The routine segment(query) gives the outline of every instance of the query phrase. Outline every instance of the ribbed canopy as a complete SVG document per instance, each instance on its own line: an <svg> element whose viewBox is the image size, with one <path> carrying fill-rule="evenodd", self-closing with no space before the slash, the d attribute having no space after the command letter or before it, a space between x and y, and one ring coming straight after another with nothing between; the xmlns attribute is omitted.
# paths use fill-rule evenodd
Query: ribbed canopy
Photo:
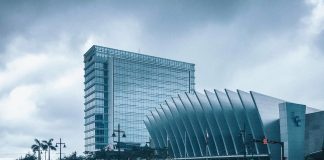
<svg viewBox="0 0 324 160"><path fill-rule="evenodd" d="M155 148L163 148L167 147L172 157L194 157L215 156L224 157L228 156L239 157L245 154L263 157L258 159L270 159L270 155L279 155L281 147L272 145L265 145L260 143L250 142L254 139L262 139L265 137L270 137L274 139L280 140L279 130L279 121L278 123L279 113L278 104L285 101L254 92L246 92L239 90L235 92L225 89L225 92L215 90L211 92L205 90L203 94L197 92L180 94L176 97L167 100L148 115L144 121L152 139ZM246 147L244 147L244 139L245 137Z"/></svg>

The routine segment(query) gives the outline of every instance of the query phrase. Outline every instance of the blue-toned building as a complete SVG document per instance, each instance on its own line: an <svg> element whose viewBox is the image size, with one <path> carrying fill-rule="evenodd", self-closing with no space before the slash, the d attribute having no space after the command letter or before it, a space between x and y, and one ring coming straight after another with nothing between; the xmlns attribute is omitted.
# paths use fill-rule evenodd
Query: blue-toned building
<svg viewBox="0 0 324 160"><path fill-rule="evenodd" d="M194 72L195 72L194 64L161 58L130 52L94 45L84 54L85 74L84 76L85 80L85 104L85 151L94 151L105 147L109 144L113 144L114 140L112 136L114 130L120 124L121 130L125 131L126 138L121 138L123 142L142 144L149 141L149 135L143 123L143 120L148 111L153 109L156 105L162 103L166 98L175 96L179 93L186 92L193 92L195 84Z"/></svg>
<svg viewBox="0 0 324 160"><path fill-rule="evenodd" d="M303 160L309 158L323 160L324 156L323 152L324 148L324 112L304 105L289 102L254 92L246 92L239 90L235 92L226 89L224 93L218 90L210 91L205 90L203 94L196 92L180 94L174 97L168 99L161 105L148 114L144 122L149 132L152 139L152 147L158 149L167 149L169 156L178 159L245 159L272 160L281 160L281 144L283 144L284 157L290 160Z"/></svg>

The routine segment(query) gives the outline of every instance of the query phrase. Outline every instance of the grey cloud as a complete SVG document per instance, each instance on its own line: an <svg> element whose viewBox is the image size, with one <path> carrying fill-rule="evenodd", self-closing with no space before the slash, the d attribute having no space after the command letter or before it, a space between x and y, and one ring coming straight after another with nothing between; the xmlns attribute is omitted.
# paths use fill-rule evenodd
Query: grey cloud
<svg viewBox="0 0 324 160"><path fill-rule="evenodd" d="M71 127L76 123L83 123L82 118L83 120L83 93L83 88L81 84L80 87L73 90L65 90L63 91L57 90L56 93L51 94L50 97L44 98L47 104L43 104L39 105L40 110L39 112L40 116L42 119L50 121L55 120L60 120L63 122L67 122L69 123L64 123ZM73 117L73 119L70 118Z"/></svg>
<svg viewBox="0 0 324 160"><path fill-rule="evenodd" d="M324 30L323 30L316 36L315 41L315 46L320 50L318 51L322 54L324 54Z"/></svg>
<svg viewBox="0 0 324 160"><path fill-rule="evenodd" d="M313 51L314 46L323 52L323 32L314 40L314 44L304 44L303 35L299 33L302 19L310 14L312 6L306 4L302 1L268 1L244 0L232 1L225 0L215 1L210 0L198 1L191 0L161 1L152 1L148 0L138 1L125 0L121 1L106 1L102 0L88 1L83 0L61 1L52 0L48 1L0 1L0 72L9 72L5 65L26 54L46 55L54 58L35 72L29 71L28 75L8 84L0 93L0 99L5 98L16 86L34 84L45 88L38 98L42 101L37 101L37 113L31 119L35 118L35 124L29 122L13 123L0 123L0 135L7 133L18 135L23 132L30 137L43 137L50 136L56 139L62 137L69 142L71 151L75 148L79 152L83 152L83 84L82 73L77 73L80 80L72 79L72 84L64 88L46 90L51 81L55 82L60 78L71 78L64 74L69 73L69 69L82 69L82 49L87 41L93 39L89 42L120 49L135 51L140 48L141 52L157 56L192 62L196 64L196 82L198 90L218 88L252 90L289 100L300 100L300 103L311 103L316 107L324 104L319 82L323 82L322 71L314 71L314 68L321 68L324 57L320 56L316 58L311 57L313 53L305 53L306 61L303 74L295 71L296 63L279 63L281 58L287 61L293 61L294 56L287 58L287 54L293 52L300 52L296 48L303 46ZM280 82L281 77L291 80L296 79L294 84ZM70 62L62 61L58 62L53 60L58 56L64 57ZM13 143L8 145L30 147L26 143L19 145ZM39 125L36 129L30 130L33 125ZM308 72L315 72L309 76ZM315 87L319 91L312 91Z"/></svg>
<svg viewBox="0 0 324 160"><path fill-rule="evenodd" d="M134 18L143 23L144 30L154 36L158 36L166 38L170 37L175 32L184 34L189 30L197 26L202 26L211 21L230 21L235 14L236 10L242 2L240 1L233 2L229 1L161 1L157 2L149 1L133 2L135 1L123 1L119 2L113 1L94 1L98 3L91 3L87 1L51 1L32 3L34 1L29 1L19 2L18 1L2 4L1 19L3 19L3 28L0 32L7 34L6 42L10 41L10 38L15 37L15 33L22 34L30 39L45 40L51 40L56 39L59 32L66 32L76 34L86 34L85 31L89 33L93 32L102 26L108 23L113 19L129 17Z"/></svg>
<svg viewBox="0 0 324 160"><path fill-rule="evenodd" d="M139 22L144 32L145 36L141 37L142 43L151 43L156 44L156 48L160 44L168 45L175 43L189 32L193 30L198 30L209 24L215 24L220 25L226 28L234 26L239 32L235 32L240 36L247 39L252 37L261 38L263 32L272 33L279 29L285 29L296 24L299 19L308 9L302 1L287 2L275 1L268 2L264 1L229 1L224 0L220 1L142 1L138 2L130 1L97 1L90 3L87 1L54 1L31 3L30 1L22 3L12 3L8 5L4 5L3 8L16 8L14 13L10 12L9 15L6 10L1 11L8 14L0 14L13 22L3 26L11 30L5 32L10 38L14 37L14 30L31 40L40 41L53 41L57 40L60 34L66 34L73 37L77 40L84 39L91 33L97 34L104 31L111 21L117 19L132 18ZM31 42L31 48L36 48ZM290 14L285 14L288 9ZM5 40L10 42L10 39ZM39 45L37 48L43 46Z"/></svg>
<svg viewBox="0 0 324 160"><path fill-rule="evenodd" d="M304 1L282 1L278 0L270 1L255 1L251 0L253 1L249 1L249 5L246 6L241 13L244 17L239 17L240 24L244 24L243 27L244 28L250 29L248 33L254 34L252 33L256 31L257 33L261 33L257 31L262 31L265 34L270 34L278 31L282 32L289 28L291 32L299 25L301 18L306 15L311 11L310 7L306 5Z"/></svg>

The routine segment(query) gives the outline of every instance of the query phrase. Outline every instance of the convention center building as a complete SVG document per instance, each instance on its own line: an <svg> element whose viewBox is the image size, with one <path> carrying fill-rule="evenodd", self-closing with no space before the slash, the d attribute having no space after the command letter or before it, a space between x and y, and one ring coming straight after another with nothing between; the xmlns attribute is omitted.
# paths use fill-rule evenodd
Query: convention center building
<svg viewBox="0 0 324 160"><path fill-rule="evenodd" d="M209 91L205 90L203 94L196 92L180 94L167 100L162 104L150 112L145 118L144 123L150 135L152 147L158 150L165 149L169 157L175 159L243 159L276 160L285 159L290 160L319 159L323 158L324 138L324 111L315 109L302 104L295 103L264 95L253 91L247 92L237 90L236 92L225 89L225 93L217 90Z"/></svg>

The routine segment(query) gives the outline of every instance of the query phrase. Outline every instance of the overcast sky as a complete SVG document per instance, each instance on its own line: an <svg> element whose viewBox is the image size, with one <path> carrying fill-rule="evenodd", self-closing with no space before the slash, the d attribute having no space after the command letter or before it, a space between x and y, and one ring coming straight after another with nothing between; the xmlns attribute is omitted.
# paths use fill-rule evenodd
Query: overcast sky
<svg viewBox="0 0 324 160"><path fill-rule="evenodd" d="M29 152L34 138L45 139L53 138L57 141L61 136L68 147L62 151L69 153L76 151L81 154L84 150L83 87L83 54L94 44L156 56L196 63L196 88L199 92L205 89L239 89L247 91L252 90L286 100L303 104L324 110L324 0L268 0L216 0L212 1L204 0L167 0L155 1L149 0L107 1L61 1L57 0L43 1L25 1L3 0L0 3L0 144L0 159L12 159Z"/></svg>

